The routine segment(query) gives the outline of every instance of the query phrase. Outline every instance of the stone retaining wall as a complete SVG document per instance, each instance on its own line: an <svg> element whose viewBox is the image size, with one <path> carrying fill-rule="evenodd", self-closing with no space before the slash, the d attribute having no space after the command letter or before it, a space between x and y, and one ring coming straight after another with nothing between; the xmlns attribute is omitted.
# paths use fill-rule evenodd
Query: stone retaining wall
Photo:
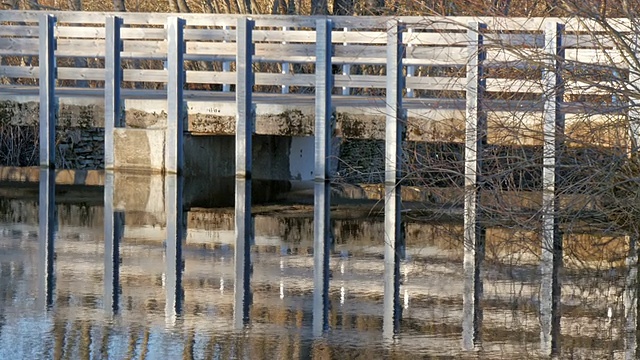
<svg viewBox="0 0 640 360"><path fill-rule="evenodd" d="M63 169L104 169L104 133L103 124L98 119L104 119L103 106L92 104L71 104L60 102L57 121L58 127L56 138L57 151L56 156L56 167ZM35 156L13 156L11 160L0 156L0 165L9 166L31 166L38 165L37 146L38 139L39 103L35 101L22 102L18 101L0 101L0 124L2 136L14 138L10 139L1 139L5 142L11 142L13 151L27 151L31 153L35 151ZM30 142L27 147L25 142Z"/></svg>
<svg viewBox="0 0 640 360"><path fill-rule="evenodd" d="M56 169L104 169L104 128L71 128L58 130L56 136ZM23 126L0 123L0 166L38 166L38 128L33 126Z"/></svg>
<svg viewBox="0 0 640 360"><path fill-rule="evenodd" d="M63 130L58 131L57 156L56 162L59 168L68 169L104 169L104 128L73 128L75 129Z"/></svg>

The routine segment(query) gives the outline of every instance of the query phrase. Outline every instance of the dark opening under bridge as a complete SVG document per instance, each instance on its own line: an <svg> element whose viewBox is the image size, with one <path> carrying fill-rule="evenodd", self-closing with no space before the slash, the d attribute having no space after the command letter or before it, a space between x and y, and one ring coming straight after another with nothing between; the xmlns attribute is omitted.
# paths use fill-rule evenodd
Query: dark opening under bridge
<svg viewBox="0 0 640 360"><path fill-rule="evenodd" d="M251 235L252 138L254 133L294 136L313 136L312 177L315 181L315 279L323 289L318 296L326 295L328 280L329 223L332 141L338 127L347 138L350 119L339 114L385 123L381 128L360 121L360 137L380 136L385 139L385 284L394 290L385 291L385 317L398 315L398 248L402 242L400 193L402 173L402 142L408 140L464 142L464 255L465 286L472 290L465 293L465 347L473 348L481 315L479 309L482 291L479 269L483 251L484 231L479 219L483 147L494 135L493 142L542 145L544 154L542 174L542 282L540 294L541 344L545 353L553 352L559 331L558 271L562 261L561 235L558 230L558 155L567 137L566 129L578 136L583 122L614 122L625 135L609 146L631 147L635 151L637 142L635 80L638 76L635 42L624 42L638 33L628 21L611 19L614 32L586 19L428 18L257 16L76 13L68 12L45 13L7 11L0 13L1 100L18 102L39 101L40 165L49 168L55 165L55 133L57 112L65 104L98 102L104 110L102 119L92 119L95 126L104 126L105 168L109 170L135 167L175 174L184 173L185 138L194 134L235 134L236 216L236 254L248 254ZM147 113L164 113L154 125L143 128L126 127L133 109ZM308 123L294 125L276 114L311 107ZM181 209L180 183L173 178L166 209ZM146 166L135 159L141 137L149 143ZM42 197L51 192L51 176L43 174ZM116 228L117 217L111 212L105 227ZM239 273L247 275L247 264L237 263ZM594 135L603 145L613 140Z"/></svg>

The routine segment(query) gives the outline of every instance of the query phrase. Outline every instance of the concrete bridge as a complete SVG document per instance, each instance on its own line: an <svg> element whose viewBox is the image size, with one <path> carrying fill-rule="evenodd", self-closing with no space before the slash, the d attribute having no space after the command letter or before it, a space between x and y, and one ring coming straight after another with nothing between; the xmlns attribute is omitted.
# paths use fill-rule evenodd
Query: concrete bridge
<svg viewBox="0 0 640 360"><path fill-rule="evenodd" d="M60 109L83 114L84 126L104 127L104 165L107 170L133 169L166 173L164 206L167 210L166 257L173 260L166 282L180 281L183 226L182 174L205 168L204 175L230 168L235 177L235 248L236 303L245 304L250 282L250 249L252 242L251 193L252 179L268 177L314 179L314 310L314 331L321 333L326 325L331 234L330 219L330 186L335 170L332 160L338 137L384 138L384 311L383 332L391 336L399 324L400 254L404 236L401 212L402 144L408 140L464 143L463 310L464 349L474 349L481 316L482 282L479 270L484 254L486 230L482 221L483 151L486 143L536 145L543 149L541 222L540 341L543 354L555 354L560 331L559 272L563 262L558 181L559 159L566 144L606 145L635 151L638 145L636 67L633 23L610 18L610 29L584 19L287 17L138 14L7 12L0 13L0 74L6 84L0 88L5 110L12 122L22 124L33 102L38 102L40 165L47 169L55 166L55 132ZM113 173L107 172L105 182L105 246L115 265L123 218L113 207ZM55 176L51 171L41 170L40 219L51 219ZM54 237L50 221L40 221L40 235L44 240ZM53 266L52 239L44 246L43 265ZM249 310L244 306L234 310L234 320L242 324ZM174 292L169 302L179 301ZM72 125L81 118L72 115Z"/></svg>
<svg viewBox="0 0 640 360"><path fill-rule="evenodd" d="M5 117L15 124L41 124L41 166L53 165L55 150L49 139L56 127L104 128L104 168L176 173L183 169L197 175L235 175L232 136L247 122L247 134L256 134L243 143L255 145L253 178L313 180L314 136L321 130L328 134L326 155L336 157L340 138L383 139L393 123L401 140L412 141L470 143L465 134L474 129L492 144L543 145L545 114L563 115L566 139L582 144L628 146L626 122L631 95L625 86L636 74L628 55L599 25L580 19L429 17L316 17L254 16L252 20L239 16L64 12L3 11L0 15L0 99ZM621 36L631 36L632 25L623 19L609 20ZM611 78L595 79L588 73L607 72ZM607 126L584 128L585 121ZM611 123L617 123L618 133L611 134ZM472 120L474 113L480 121L478 128ZM572 71L556 72L558 66Z"/></svg>

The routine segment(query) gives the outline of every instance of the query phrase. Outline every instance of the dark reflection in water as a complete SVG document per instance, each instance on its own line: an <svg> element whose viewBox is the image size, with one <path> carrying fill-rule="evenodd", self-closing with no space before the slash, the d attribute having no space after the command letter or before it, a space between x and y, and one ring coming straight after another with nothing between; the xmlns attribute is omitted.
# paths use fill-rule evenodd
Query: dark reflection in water
<svg viewBox="0 0 640 360"><path fill-rule="evenodd" d="M391 226L385 226L385 232L383 237L384 251L384 293L383 304L384 308L383 323L383 335L387 343L393 343L400 329L400 321L402 317L402 308L400 305L400 256L402 245L401 217L399 210L401 207L399 188L393 185L386 185L386 189L385 210L390 207L395 215L393 219L385 218L385 223L390 222Z"/></svg>
<svg viewBox="0 0 640 360"><path fill-rule="evenodd" d="M313 265L314 272L313 283L313 336L318 337L329 331L329 322L328 322L330 303L329 293L330 273L330 254L333 237L330 224L330 185L328 180L317 180L314 184L314 229L313 254L314 258Z"/></svg>
<svg viewBox="0 0 640 360"><path fill-rule="evenodd" d="M125 217L123 211L116 211L114 203L114 174L108 171L105 175L104 208L104 308L107 313L117 314L120 308L120 245L124 232Z"/></svg>
<svg viewBox="0 0 640 360"><path fill-rule="evenodd" d="M485 248L484 239L486 235L484 227L478 226L475 230L476 241L471 244L464 244L464 251L463 267L464 275L463 308L462 333L462 345L465 350L482 349L482 322L483 280L481 274L481 269Z"/></svg>
<svg viewBox="0 0 640 360"><path fill-rule="evenodd" d="M55 277L55 242L56 222L57 218L56 214L55 197L55 172L48 169L42 169L40 172L39 207L39 254L38 265L40 266L39 275L40 274L38 304L41 309L48 309L53 305L54 301Z"/></svg>
<svg viewBox="0 0 640 360"><path fill-rule="evenodd" d="M252 269L251 260L251 248L253 236L253 223L251 213L251 180L241 179L236 182L235 225L235 254L234 258L235 266L234 291L234 321L235 327L240 329L249 324L250 316L250 306L252 302L251 283L250 281Z"/></svg>
<svg viewBox="0 0 640 360"><path fill-rule="evenodd" d="M184 221L184 210L182 205L183 187L183 182L182 178L175 175L168 175L165 179L165 199L166 225L165 256L166 269L165 274L164 284L166 291L165 318L168 324L174 324L177 317L182 314L183 302L183 292L182 277L184 266L183 254L182 252L185 232Z"/></svg>
<svg viewBox="0 0 640 360"><path fill-rule="evenodd" d="M541 259L540 264L541 280L539 301L541 329L540 336L540 344L543 354L554 355L560 352L561 317L560 312L561 295L560 270L562 267L563 258L562 237L557 222L550 216L543 215L542 220L543 224L542 227L543 237L541 249Z"/></svg>
<svg viewBox="0 0 640 360"><path fill-rule="evenodd" d="M183 202L184 185L179 177L121 178L121 174L105 174L105 193L96 201L96 192L78 188L55 189L52 173L43 172L38 197L33 192L0 198L0 359L81 358L140 359L159 358L206 359L407 358L537 358L541 353L541 300L540 241L536 234L520 228L486 228L482 268L464 269L463 224L405 222L406 238L392 248L384 243L384 225L381 218L354 218L349 204L338 206L331 219L307 206L256 207L250 214L252 184L248 181L236 182L236 208L187 208ZM564 234L564 269L557 274L562 291L555 305L562 309L562 326L555 335L561 358L584 359L604 358L633 359L638 356L638 238L621 233L593 232ZM470 332L482 332L482 342L469 352L462 341ZM480 310L481 318L468 319L469 298ZM475 296L468 280L482 281L481 296ZM314 193L321 198L330 191L323 183ZM331 226L315 229L324 220ZM324 209L316 198L316 210Z"/></svg>

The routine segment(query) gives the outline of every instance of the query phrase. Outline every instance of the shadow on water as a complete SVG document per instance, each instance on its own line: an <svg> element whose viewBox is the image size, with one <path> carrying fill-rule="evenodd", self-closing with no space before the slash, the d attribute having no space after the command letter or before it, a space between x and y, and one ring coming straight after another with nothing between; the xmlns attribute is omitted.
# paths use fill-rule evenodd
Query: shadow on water
<svg viewBox="0 0 640 360"><path fill-rule="evenodd" d="M235 179L231 177L215 178L204 178L200 177L183 179L183 202L187 208L200 207L204 208L233 207L235 200ZM272 180L253 180L253 189L252 198L254 204L264 204L293 199L307 203L312 203L313 199L312 191L313 185L300 182L292 185L290 181ZM114 181L113 187L121 190L115 190L114 199L116 203L124 201L140 202L165 191L162 187L164 183L161 176L150 176L142 174L131 173L119 175ZM96 206L103 204L104 186L98 186L62 185L58 184L55 188L56 194L56 203L61 204ZM37 183L17 183L0 181L0 199L22 199L27 200L37 198L40 191ZM1 208L3 217L10 213L10 208ZM104 181L107 181L105 173Z"/></svg>
<svg viewBox="0 0 640 360"><path fill-rule="evenodd" d="M565 234L564 263L544 262L552 268L541 266L541 250L523 250L525 244L540 244L536 235L523 229L495 227L484 229L482 245L471 258L461 239L464 229L461 223L402 223L402 237L392 244L385 240L385 223L378 218L354 218L332 216L327 182L314 184L314 206L299 213L263 212L251 214L257 196L265 187L258 181L240 180L200 195L204 198L225 193L224 206L201 207L208 200L187 202L188 183L176 176L154 178L106 173L101 201L77 202L59 200L83 189L57 190L53 173L42 170L38 192L1 198L0 276L0 358L82 358L92 354L115 359L154 356L169 358L394 358L451 357L507 358L544 356L552 348L563 358L636 358L638 329L638 269L637 238L618 233ZM582 252L571 250L586 239L604 246Z"/></svg>
<svg viewBox="0 0 640 360"><path fill-rule="evenodd" d="M185 188L184 199L185 205L189 207L201 207L205 208L220 207L233 207L235 203L236 185L236 180L232 177L210 179L202 178L193 179L191 178L185 179L186 184ZM290 181L274 180L258 180L254 179L252 182L252 188L251 197L254 204L270 203L275 201L282 200L285 195L290 193L292 187Z"/></svg>

